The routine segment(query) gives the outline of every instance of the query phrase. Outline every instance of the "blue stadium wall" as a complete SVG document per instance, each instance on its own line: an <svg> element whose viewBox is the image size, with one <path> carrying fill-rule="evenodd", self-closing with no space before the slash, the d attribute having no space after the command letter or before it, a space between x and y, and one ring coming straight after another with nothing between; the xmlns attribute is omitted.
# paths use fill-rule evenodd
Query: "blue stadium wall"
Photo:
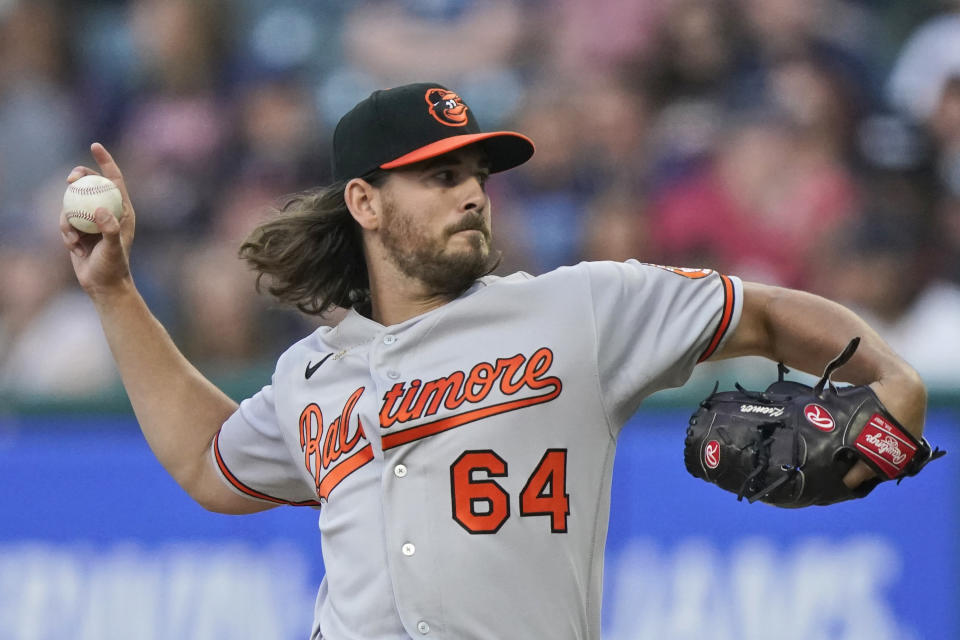
<svg viewBox="0 0 960 640"><path fill-rule="evenodd" d="M929 439L952 453L901 485L883 484L865 501L793 511L747 504L685 473L681 448L688 412L668 408L642 410L622 432L616 463L606 558L603 623L605 640L814 640L947 640L960 638L960 427L960 410L949 407L932 410L927 427ZM308 636L316 588L323 574L315 510L289 507L243 517L210 514L194 504L156 463L131 417L63 414L0 418L0 640L137 638L143 640L304 639Z"/></svg>

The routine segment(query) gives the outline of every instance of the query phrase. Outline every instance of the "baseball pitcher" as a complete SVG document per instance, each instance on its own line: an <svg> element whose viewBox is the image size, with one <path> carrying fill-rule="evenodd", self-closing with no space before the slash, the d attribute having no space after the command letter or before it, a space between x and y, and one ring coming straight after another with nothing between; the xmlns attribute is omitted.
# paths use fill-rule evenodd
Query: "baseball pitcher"
<svg viewBox="0 0 960 640"><path fill-rule="evenodd" d="M920 444L927 395L918 375L851 311L807 293L754 284L707 269L672 268L633 261L581 263L542 275L490 276L499 261L491 236L492 205L485 186L489 175L521 165L535 153L532 141L517 132L482 132L473 111L458 94L434 82L376 91L341 118L333 138L334 185L294 195L279 214L255 230L240 249L243 257L260 273L259 286L281 301L313 314L338 306L350 310L337 326L320 328L283 352L266 387L238 405L209 382L184 358L137 293L128 265L136 217L120 169L103 145L90 148L101 172L121 188L125 210L118 220L101 208L94 217L100 234L80 234L61 218L61 231L78 279L98 311L141 428L155 455L190 496L209 510L242 515L288 504L317 508L326 572L316 602L312 639L491 638L600 638L601 585L613 462L619 431L645 398L658 390L684 384L699 361L755 354L817 374L857 335L860 346L831 375L865 390L885 408L885 422ZM851 491L888 470L854 455L831 467L831 479ZM724 436L715 430L694 446L693 460L726 460ZM757 473L746 495L752 498L769 484ZM750 416L769 418L777 411L758 401ZM97 172L77 166L67 181Z"/></svg>

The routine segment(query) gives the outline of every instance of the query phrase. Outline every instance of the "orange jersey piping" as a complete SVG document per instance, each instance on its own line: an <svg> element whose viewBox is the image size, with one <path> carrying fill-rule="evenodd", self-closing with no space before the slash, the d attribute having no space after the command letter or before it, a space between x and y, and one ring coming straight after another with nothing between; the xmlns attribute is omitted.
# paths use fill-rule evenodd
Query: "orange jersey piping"
<svg viewBox="0 0 960 640"><path fill-rule="evenodd" d="M730 278L719 273L723 285L724 301L722 315L716 331L710 343L698 359L698 363L705 361L714 353L725 335L731 323L733 317L735 306L735 290L732 282Z"/></svg>
<svg viewBox="0 0 960 640"><path fill-rule="evenodd" d="M220 433L218 431L214 441L214 452L219 469L224 476L237 490L246 495L263 500L281 504L296 506L320 506L319 502L312 500L294 502L274 497L257 491L241 482L228 468L221 455L219 448L219 437Z"/></svg>

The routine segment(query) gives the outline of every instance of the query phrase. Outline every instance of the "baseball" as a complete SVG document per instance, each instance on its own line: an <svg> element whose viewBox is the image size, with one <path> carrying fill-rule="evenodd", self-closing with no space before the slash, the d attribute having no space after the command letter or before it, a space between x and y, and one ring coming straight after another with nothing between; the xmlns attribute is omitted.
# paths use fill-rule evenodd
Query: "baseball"
<svg viewBox="0 0 960 640"><path fill-rule="evenodd" d="M94 221L94 213L96 209L102 207L106 209L119 219L122 212L122 197L118 188L112 181L105 177L97 175L88 175L80 178L69 185L64 195L62 210L66 215L68 221L74 228L87 233L100 233Z"/></svg>

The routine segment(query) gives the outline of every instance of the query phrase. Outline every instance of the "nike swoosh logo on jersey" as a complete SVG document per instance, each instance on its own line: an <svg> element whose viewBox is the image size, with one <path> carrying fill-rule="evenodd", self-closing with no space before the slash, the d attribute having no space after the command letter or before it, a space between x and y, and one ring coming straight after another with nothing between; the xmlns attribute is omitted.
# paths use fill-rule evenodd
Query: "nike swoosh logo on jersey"
<svg viewBox="0 0 960 640"><path fill-rule="evenodd" d="M333 355L332 353L328 354L316 364L311 366L311 362L309 360L306 367L305 372L305 379L310 379L311 377L322 364Z"/></svg>

